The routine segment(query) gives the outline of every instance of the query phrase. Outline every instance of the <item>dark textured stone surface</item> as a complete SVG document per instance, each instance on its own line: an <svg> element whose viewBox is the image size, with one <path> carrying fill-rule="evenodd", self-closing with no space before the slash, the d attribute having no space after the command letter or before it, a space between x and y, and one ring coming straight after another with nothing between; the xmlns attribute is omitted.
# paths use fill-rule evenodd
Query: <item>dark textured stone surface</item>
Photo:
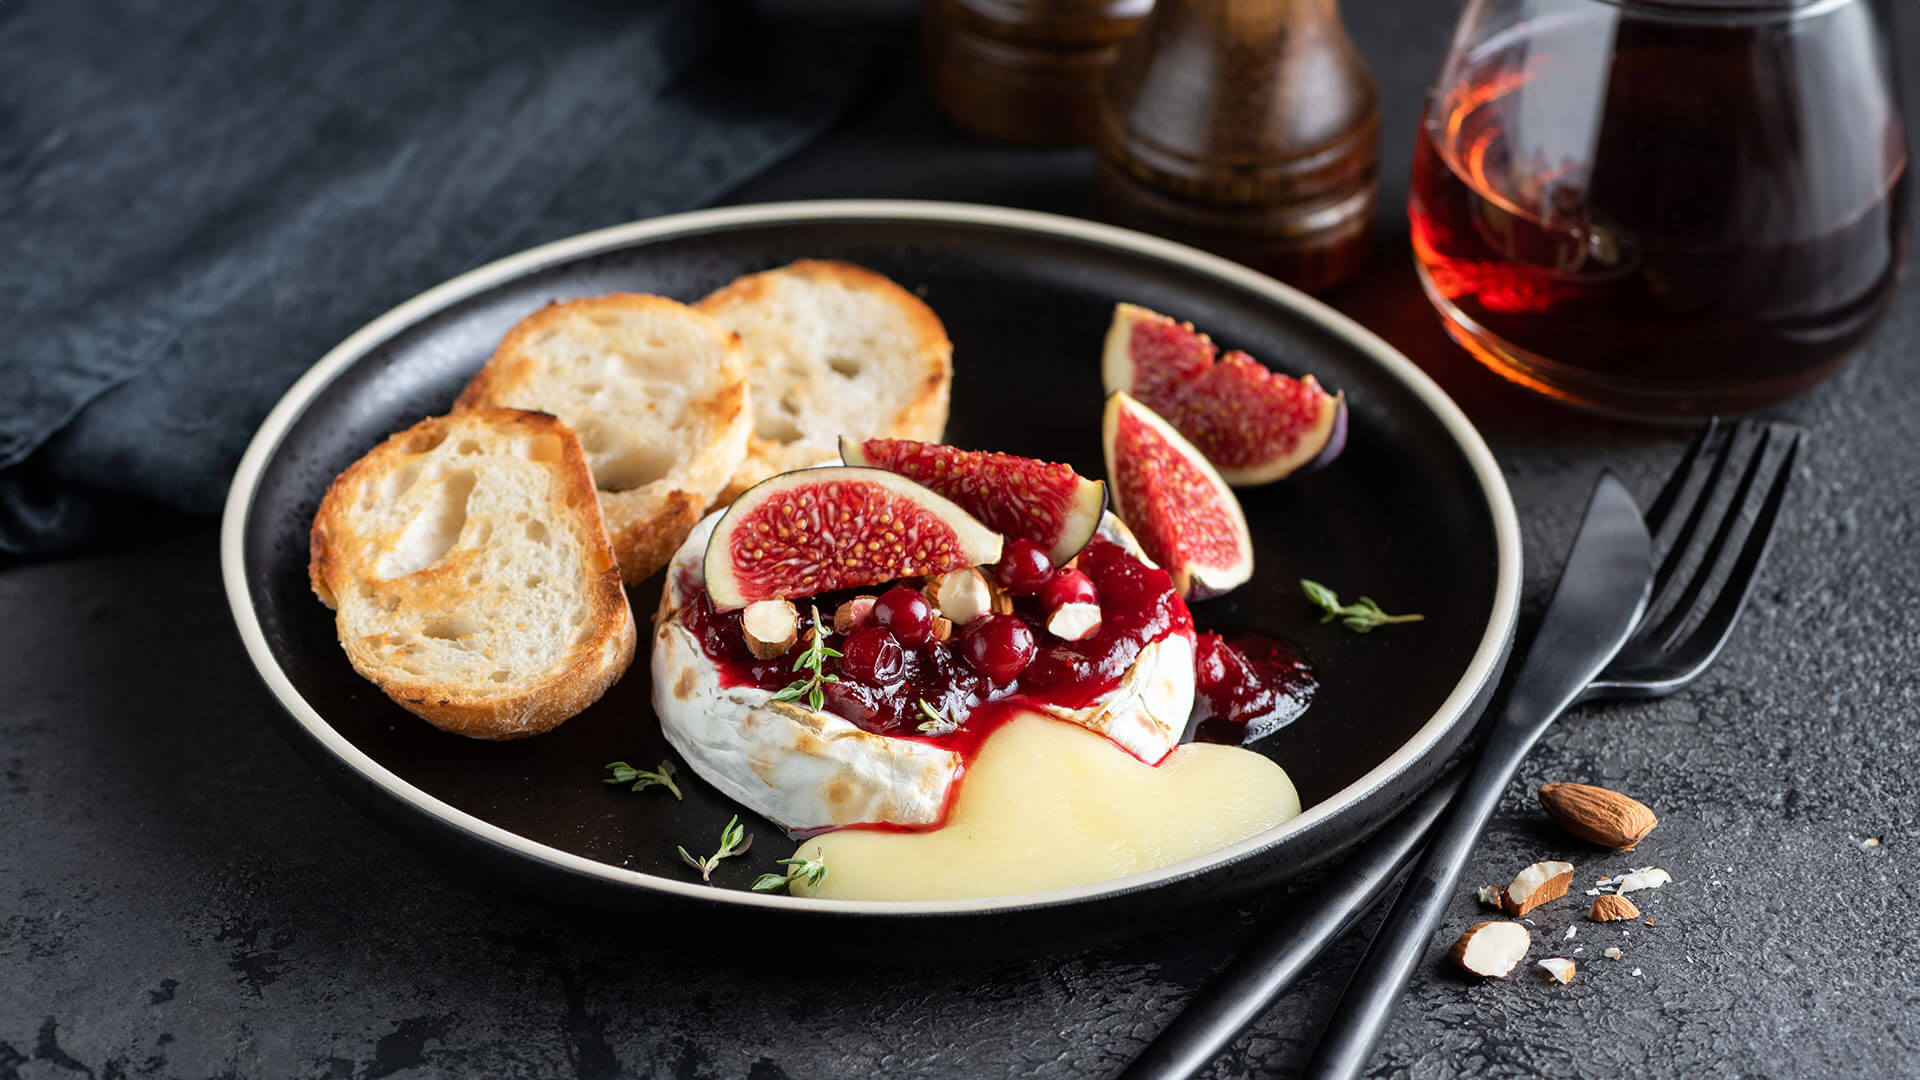
<svg viewBox="0 0 1920 1080"><path fill-rule="evenodd" d="M670 927L593 924L444 875L320 785L272 730L271 709L233 637L219 585L212 523L201 521L119 553L0 572L0 1077L261 1076L1076 1076L1113 1072L1232 951L1252 923L1182 927L1085 955L981 969L939 956L919 970L813 973L808 942L767 942L760 963L706 962L660 951ZM1638 898L1655 925L1585 924L1572 900L1536 912L1536 955L1578 952L1582 972L1568 988L1523 976L1473 986L1430 964L1421 969L1374 1072L1425 1077L1671 1075L1906 1075L1918 1049L1913 858L1920 795L1905 738L1920 709L1920 549L1913 479L1920 474L1920 286L1910 274L1886 327L1849 371L1779 412L1816 431L1766 577L1724 660L1690 692L1665 702L1583 708L1542 744L1475 859L1474 884L1551 854L1571 857L1582 880L1644 863L1666 866L1676 883ZM1522 511L1528 611L1537 613L1594 471L1608 465L1649 496L1680 447L1676 433L1610 426L1539 407L1475 368L1447 344L1414 290L1392 214L1374 273L1334 298L1440 376L1493 441ZM1091 164L1082 152L988 149L960 140L930 115L904 68L846 129L733 195L732 201L831 195L916 195L1083 211ZM1388 208L1397 205L1418 94L1442 47L1452 6L1350 3L1347 16L1384 85ZM1564 841L1520 793L1548 779L1613 783L1648 800L1663 823L1630 857ZM1212 1076L1289 1075L1354 959L1350 939L1217 1064ZM1908 67L1920 60L1911 5L1900 6ZM1479 917L1465 893L1446 919L1451 933ZM902 48L909 30L872 4Z"/></svg>

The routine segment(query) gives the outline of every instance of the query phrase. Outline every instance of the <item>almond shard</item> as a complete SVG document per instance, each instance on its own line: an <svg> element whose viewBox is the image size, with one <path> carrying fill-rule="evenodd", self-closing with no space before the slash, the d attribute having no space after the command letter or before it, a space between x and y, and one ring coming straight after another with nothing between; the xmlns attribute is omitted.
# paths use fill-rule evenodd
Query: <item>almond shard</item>
<svg viewBox="0 0 1920 1080"><path fill-rule="evenodd" d="M748 605L742 610L741 621L743 635L750 650L757 659L767 660L781 656L791 648L797 639L798 617L793 604L785 599L759 601Z"/></svg>
<svg viewBox="0 0 1920 1080"><path fill-rule="evenodd" d="M1616 921L1636 918L1640 914L1639 910L1632 902L1621 896L1613 894L1598 896L1586 916L1589 920L1597 922Z"/></svg>
<svg viewBox="0 0 1920 1080"><path fill-rule="evenodd" d="M1503 921L1489 921L1476 924L1461 934L1450 949L1449 958L1453 964L1472 974L1487 977L1504 978L1524 959L1531 945L1531 936L1526 927L1519 923Z"/></svg>
<svg viewBox="0 0 1920 1080"><path fill-rule="evenodd" d="M1571 863L1560 861L1542 861L1524 868L1504 890L1504 909L1511 915L1520 916L1547 902L1565 895L1572 881L1573 867Z"/></svg>
<svg viewBox="0 0 1920 1080"><path fill-rule="evenodd" d="M858 596L841 604L834 613L833 622L834 632L844 635L866 623L871 617L871 613L876 601L875 596Z"/></svg>
<svg viewBox="0 0 1920 1080"><path fill-rule="evenodd" d="M1618 879L1616 887L1618 894L1661 887L1672 882L1671 876L1663 869L1655 867L1634 870Z"/></svg>
<svg viewBox="0 0 1920 1080"><path fill-rule="evenodd" d="M956 626L968 625L988 613L992 605L991 591L985 578L976 568L968 567L954 570L936 578L929 592L937 612Z"/></svg>
<svg viewBox="0 0 1920 1080"><path fill-rule="evenodd" d="M1657 818L1647 806L1625 795L1598 786L1570 783L1556 783L1541 786L1537 793L1540 804L1553 821L1570 834L1593 843L1621 850L1631 850L1657 826Z"/></svg>
<svg viewBox="0 0 1920 1080"><path fill-rule="evenodd" d="M1544 970L1547 975L1563 985L1571 982L1577 970L1577 965L1571 959L1556 957L1550 957L1537 961L1537 967Z"/></svg>
<svg viewBox="0 0 1920 1080"><path fill-rule="evenodd" d="M1048 632L1059 639L1070 642L1081 641L1097 633L1101 625L1101 608L1095 603L1071 602L1060 605L1048 618L1046 625Z"/></svg>

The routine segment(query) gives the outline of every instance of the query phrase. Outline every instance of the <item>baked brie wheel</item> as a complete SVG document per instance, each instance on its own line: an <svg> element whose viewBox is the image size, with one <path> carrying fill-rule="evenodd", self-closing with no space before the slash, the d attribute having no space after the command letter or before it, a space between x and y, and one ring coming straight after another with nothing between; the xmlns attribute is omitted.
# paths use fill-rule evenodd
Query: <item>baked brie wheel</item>
<svg viewBox="0 0 1920 1080"><path fill-rule="evenodd" d="M655 622L651 665L654 707L668 741L703 779L736 802L789 830L806 831L861 824L925 827L941 823L965 764L960 753L929 741L873 733L847 720L796 701L775 701L771 691L753 685L726 685L722 670L678 616L702 583L704 549L720 515L717 511L699 523L671 560ZM1116 686L1080 708L1035 703L1031 708L1100 733L1145 763L1156 764L1174 747L1187 725L1194 698L1194 635L1184 624L1143 646ZM1142 562L1152 565L1120 521L1108 514L1099 533Z"/></svg>

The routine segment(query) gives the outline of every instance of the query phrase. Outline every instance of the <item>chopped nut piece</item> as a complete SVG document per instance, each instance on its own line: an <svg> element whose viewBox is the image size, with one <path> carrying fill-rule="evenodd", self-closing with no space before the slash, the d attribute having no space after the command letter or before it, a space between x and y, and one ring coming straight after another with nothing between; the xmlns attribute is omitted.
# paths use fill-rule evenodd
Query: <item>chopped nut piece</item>
<svg viewBox="0 0 1920 1080"><path fill-rule="evenodd" d="M1073 602L1060 605L1049 617L1046 624L1048 632L1062 640L1071 642L1080 641L1098 632L1101 624L1101 609L1097 604Z"/></svg>
<svg viewBox="0 0 1920 1080"><path fill-rule="evenodd" d="M1597 786L1567 783L1541 785L1536 794L1544 810L1562 828L1580 839L1621 850L1630 850L1657 825L1657 818L1645 805L1625 795Z"/></svg>
<svg viewBox="0 0 1920 1080"><path fill-rule="evenodd" d="M1514 916L1524 915L1540 905L1564 895L1570 885L1574 868L1570 863L1559 861L1543 861L1524 868L1505 889L1503 900L1505 911Z"/></svg>
<svg viewBox="0 0 1920 1080"><path fill-rule="evenodd" d="M870 596L858 596L841 604L836 610L833 619L833 628L835 633L846 634L864 624L871 618L871 613L877 598Z"/></svg>
<svg viewBox="0 0 1920 1080"><path fill-rule="evenodd" d="M951 571L936 578L928 591L938 614L948 619L956 626L965 626L988 613L992 605L992 594L988 582L977 569L969 567Z"/></svg>
<svg viewBox="0 0 1920 1080"><path fill-rule="evenodd" d="M1563 985L1569 983L1577 971L1577 967L1574 961L1566 958L1550 957L1537 962L1538 967L1545 970L1547 975Z"/></svg>
<svg viewBox="0 0 1920 1080"><path fill-rule="evenodd" d="M1622 953L1618 947L1610 947L1603 951L1603 955L1610 959L1617 960L1621 959Z"/></svg>
<svg viewBox="0 0 1920 1080"><path fill-rule="evenodd" d="M1564 939L1569 940L1573 939L1577 934L1578 929L1577 924L1569 924L1564 935Z"/></svg>
<svg viewBox="0 0 1920 1080"><path fill-rule="evenodd" d="M1477 894L1478 901L1486 906L1497 909L1504 909L1503 892L1501 886L1489 884L1481 888Z"/></svg>
<svg viewBox="0 0 1920 1080"><path fill-rule="evenodd" d="M1653 867L1634 868L1627 873L1613 877L1604 877L1598 880L1596 888L1586 890L1586 895L1594 896L1635 891L1647 888L1657 888L1672 881L1666 871Z"/></svg>
<svg viewBox="0 0 1920 1080"><path fill-rule="evenodd" d="M797 640L798 616L793 604L786 599L759 601L748 605L742 612L741 621L743 635L750 650L756 658L764 660L776 658L787 652Z"/></svg>
<svg viewBox="0 0 1920 1080"><path fill-rule="evenodd" d="M1602 922L1632 919L1640 915L1639 909L1630 901L1621 896L1609 894L1598 897L1594 902L1587 915L1589 921Z"/></svg>
<svg viewBox="0 0 1920 1080"><path fill-rule="evenodd" d="M1646 889L1658 888L1672 881L1671 877L1665 870L1657 868L1645 868L1632 871L1617 881L1617 892L1622 894Z"/></svg>
<svg viewBox="0 0 1920 1080"><path fill-rule="evenodd" d="M1505 977L1525 956L1530 947L1531 937L1525 926L1515 922L1489 921L1476 924L1461 934L1452 947L1449 956L1452 962L1467 972L1485 977Z"/></svg>
<svg viewBox="0 0 1920 1080"><path fill-rule="evenodd" d="M953 622L942 616L935 615L932 621L932 633L935 640L942 642L950 641L954 628Z"/></svg>

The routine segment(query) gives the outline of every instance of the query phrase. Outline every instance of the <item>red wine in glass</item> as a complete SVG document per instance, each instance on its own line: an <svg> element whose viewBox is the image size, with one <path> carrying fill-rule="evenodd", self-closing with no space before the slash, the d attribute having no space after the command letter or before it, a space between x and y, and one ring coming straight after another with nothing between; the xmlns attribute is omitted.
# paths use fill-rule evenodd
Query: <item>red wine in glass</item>
<svg viewBox="0 0 1920 1080"><path fill-rule="evenodd" d="M1668 5L1644 16L1636 3L1489 4L1475 1L1427 106L1414 162L1409 205L1413 246L1423 285L1455 338L1499 373L1561 399L1604 412L1656 419L1754 410L1793 395L1841 368L1884 315L1900 273L1907 239L1904 134L1870 7L1859 0L1815 4L1816 12L1746 20L1674 18ZM1487 8L1503 9L1480 35L1473 20Z"/></svg>

